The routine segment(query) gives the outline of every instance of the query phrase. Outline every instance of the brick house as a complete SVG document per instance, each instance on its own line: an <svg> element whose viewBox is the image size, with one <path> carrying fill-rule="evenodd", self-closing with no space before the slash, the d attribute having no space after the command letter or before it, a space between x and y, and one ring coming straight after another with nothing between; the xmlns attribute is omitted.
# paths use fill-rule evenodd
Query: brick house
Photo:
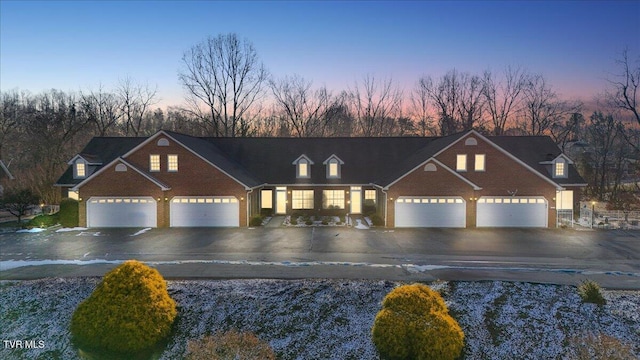
<svg viewBox="0 0 640 360"><path fill-rule="evenodd" d="M445 137L327 138L203 138L165 131L143 138L96 137L91 140L82 151L68 162L69 167L56 183L66 196L80 200L80 226L110 227L248 226L250 217L262 213L327 215L377 213L388 227L556 227L558 214L572 211L585 184L571 162L547 136L484 136L474 130Z"/></svg>

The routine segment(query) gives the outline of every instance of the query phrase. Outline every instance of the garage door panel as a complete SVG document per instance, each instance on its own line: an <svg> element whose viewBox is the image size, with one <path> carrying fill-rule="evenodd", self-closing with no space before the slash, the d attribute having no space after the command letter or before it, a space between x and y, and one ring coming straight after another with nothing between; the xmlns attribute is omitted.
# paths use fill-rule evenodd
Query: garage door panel
<svg viewBox="0 0 640 360"><path fill-rule="evenodd" d="M547 203L544 198L536 197L512 197L502 198L484 197L478 200L477 209L477 227L547 227L547 220L548 216Z"/></svg>
<svg viewBox="0 0 640 360"><path fill-rule="evenodd" d="M92 197L87 202L87 226L91 228L102 227L157 227L157 203L152 197Z"/></svg>
<svg viewBox="0 0 640 360"><path fill-rule="evenodd" d="M235 197L174 197L170 204L170 223L171 227L239 227L239 203Z"/></svg>
<svg viewBox="0 0 640 360"><path fill-rule="evenodd" d="M400 197L395 205L395 227L432 227L455 228L462 228L466 226L466 203L460 198L439 198L417 197Z"/></svg>

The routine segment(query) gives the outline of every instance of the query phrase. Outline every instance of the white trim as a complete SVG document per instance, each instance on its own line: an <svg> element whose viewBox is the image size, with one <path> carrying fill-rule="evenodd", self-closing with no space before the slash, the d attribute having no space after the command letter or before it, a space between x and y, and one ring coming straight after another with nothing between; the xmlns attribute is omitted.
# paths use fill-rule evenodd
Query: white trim
<svg viewBox="0 0 640 360"><path fill-rule="evenodd" d="M310 166L315 164L309 157L304 154L302 154L292 162L292 165L297 165L300 160L303 159L307 160Z"/></svg>
<svg viewBox="0 0 640 360"><path fill-rule="evenodd" d="M69 160L67 164L69 165L73 165L78 158L82 159L87 165L102 165L102 162L91 162L89 161L80 154L76 154L71 160Z"/></svg>
<svg viewBox="0 0 640 360"><path fill-rule="evenodd" d="M77 191L89 181L93 179L96 176L104 172L115 164L119 162L125 164L127 167L132 169L153 183L160 187L162 191L166 191L172 189L169 187L150 176L129 163L121 157L115 159L111 162L103 167L99 170L88 177L81 182L71 188L72 191Z"/></svg>
<svg viewBox="0 0 640 360"><path fill-rule="evenodd" d="M563 153L562 153L555 158L549 161L543 161L538 163L541 164L546 165L555 163L559 158L563 158L565 161L565 163L572 164L574 164L574 162L567 156Z"/></svg>
<svg viewBox="0 0 640 360"><path fill-rule="evenodd" d="M252 188L242 182L205 158L190 148L174 138L168 134L163 130L159 130L156 134L152 135L147 139L123 155L122 154L121 158L125 158L127 157L152 141L161 134L168 137L177 144L181 146L208 164L212 166L241 185L245 187L245 190L249 190Z"/></svg>
<svg viewBox="0 0 640 360"><path fill-rule="evenodd" d="M433 157L431 157L403 175L399 178L381 189L388 190L392 186L417 169L421 168L428 163L432 161L458 178L462 180L469 185L475 190L481 190L482 188L472 182L461 175L457 172L451 169L444 164Z"/></svg>

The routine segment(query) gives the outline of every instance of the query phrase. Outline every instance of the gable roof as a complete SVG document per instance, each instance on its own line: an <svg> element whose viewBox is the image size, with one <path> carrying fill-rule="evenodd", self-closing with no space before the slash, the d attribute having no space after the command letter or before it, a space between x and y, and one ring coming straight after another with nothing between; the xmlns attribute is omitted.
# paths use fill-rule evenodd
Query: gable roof
<svg viewBox="0 0 640 360"><path fill-rule="evenodd" d="M83 159L91 159L91 163L102 164L109 164L115 159L121 156L147 139L146 137L93 137L80 153ZM75 186L85 179L74 179L73 173L73 169L70 165L57 181L55 186ZM77 159L77 155L72 159Z"/></svg>
<svg viewBox="0 0 640 360"><path fill-rule="evenodd" d="M83 185L87 182L93 179L93 175L97 175L105 171L113 165L120 163L125 165L144 177L157 186L163 191L172 189L167 185L155 178L149 173L128 162L124 159L122 157L118 157L102 168L87 178L81 179L82 181L70 189L75 191L79 189Z"/></svg>
<svg viewBox="0 0 640 360"><path fill-rule="evenodd" d="M549 136L489 136L488 139L508 152L548 179L560 185L566 184L569 185L586 185L586 181L580 176L574 166L569 166L568 178L553 178L552 170L550 166L543 164L550 159L554 159L563 154L560 149ZM563 155L567 160L569 158Z"/></svg>
<svg viewBox="0 0 640 360"><path fill-rule="evenodd" d="M94 163L109 164L119 157L123 158L159 136L168 137L249 189L264 185L358 185L369 184L387 187L418 167L434 160L436 156L468 135L483 139L549 182L559 187L560 183L576 185L585 183L573 166L569 166L569 178L553 179L548 165L541 164L550 154L555 158L562 153L550 137L543 136L514 137L510 136L484 136L473 130L442 137L380 137L372 138L358 137L326 138L227 138L195 137L164 130L146 138L101 137L92 139L81 153L81 157ZM324 169L327 159L338 158L343 165L340 179L328 178ZM296 178L295 163L301 153L310 161L310 178ZM75 186L85 179L73 179L73 170L70 166L57 182L56 186ZM99 165L95 173L100 170ZM469 182L474 187L478 186Z"/></svg>

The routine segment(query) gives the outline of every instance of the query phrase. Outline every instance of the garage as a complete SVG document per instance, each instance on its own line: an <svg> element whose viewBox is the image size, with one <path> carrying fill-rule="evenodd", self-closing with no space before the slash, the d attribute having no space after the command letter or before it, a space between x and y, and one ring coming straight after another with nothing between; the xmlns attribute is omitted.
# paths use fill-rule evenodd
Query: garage
<svg viewBox="0 0 640 360"><path fill-rule="evenodd" d="M86 204L87 226L91 228L108 227L157 227L157 202L151 197L91 197Z"/></svg>
<svg viewBox="0 0 640 360"><path fill-rule="evenodd" d="M466 225L466 204L462 197L401 197L396 200L395 207L395 227L429 227L452 228L464 228Z"/></svg>
<svg viewBox="0 0 640 360"><path fill-rule="evenodd" d="M481 197L477 203L477 227L547 227L548 209L547 202L544 197Z"/></svg>
<svg viewBox="0 0 640 360"><path fill-rule="evenodd" d="M170 207L170 227L238 227L240 222L239 217L239 203L236 197L230 196L204 196L200 197L175 197L171 200Z"/></svg>

